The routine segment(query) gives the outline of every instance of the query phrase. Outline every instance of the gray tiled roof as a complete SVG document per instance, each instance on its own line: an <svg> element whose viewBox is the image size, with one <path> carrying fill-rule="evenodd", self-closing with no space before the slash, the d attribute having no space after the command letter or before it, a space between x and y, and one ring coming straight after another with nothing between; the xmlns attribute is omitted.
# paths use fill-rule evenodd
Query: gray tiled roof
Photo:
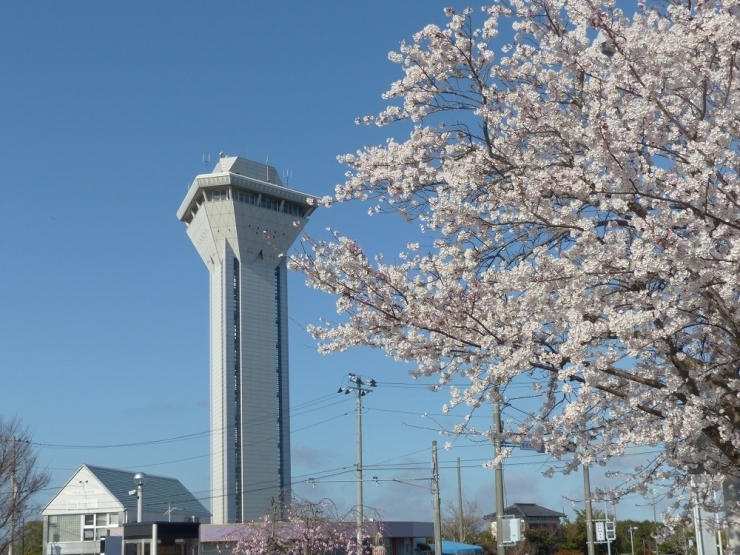
<svg viewBox="0 0 740 555"><path fill-rule="evenodd" d="M533 503L516 503L504 509L504 515L522 518L527 518L554 519L567 516L565 514L545 508ZM493 521L496 517L496 512L483 516L484 520Z"/></svg>
<svg viewBox="0 0 740 555"><path fill-rule="evenodd" d="M212 173L229 172L251 178L260 181L268 182L282 186L282 182L278 173L274 167L235 156L229 156L225 155L220 157Z"/></svg>
<svg viewBox="0 0 740 555"><path fill-rule="evenodd" d="M144 484L144 507L148 510L161 510L163 514L168 508L168 504L182 508L185 515L210 516L209 512L177 479L147 474L147 478ZM89 465L85 465L107 490L126 508L136 509L138 499L129 495L129 491L135 488L133 477L135 472L107 468Z"/></svg>

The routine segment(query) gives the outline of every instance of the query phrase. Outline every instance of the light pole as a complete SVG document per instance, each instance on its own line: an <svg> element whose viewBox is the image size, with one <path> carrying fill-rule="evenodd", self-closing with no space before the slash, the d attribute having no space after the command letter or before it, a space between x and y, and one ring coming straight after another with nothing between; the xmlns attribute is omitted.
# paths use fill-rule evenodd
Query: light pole
<svg viewBox="0 0 740 555"><path fill-rule="evenodd" d="M340 387L338 393L348 394L352 391L356 392L357 406L357 493L357 533L358 555L362 555L362 537L363 515L363 505L362 442L362 397L373 390L363 386L376 387L376 381L368 378L367 382L363 382L361 376L351 373L347 375L350 383L347 387Z"/></svg>
<svg viewBox="0 0 740 555"><path fill-rule="evenodd" d="M634 555L634 550L633 531L639 530L638 529L638 527L634 527L630 526L629 529L630 534L631 550L631 554Z"/></svg>
<svg viewBox="0 0 740 555"><path fill-rule="evenodd" d="M138 472L133 476L133 480L136 485L136 489L128 491L128 494L137 498L137 522L141 523L143 519L143 486L147 478L146 473ZM141 541L137 548L137 555L145 555L145 540L141 540Z"/></svg>
<svg viewBox="0 0 740 555"><path fill-rule="evenodd" d="M137 499L137 522L140 523L142 522L143 514L143 486L147 478L146 473L138 472L134 475L133 480L137 487L135 489L128 492L130 496L135 496Z"/></svg>

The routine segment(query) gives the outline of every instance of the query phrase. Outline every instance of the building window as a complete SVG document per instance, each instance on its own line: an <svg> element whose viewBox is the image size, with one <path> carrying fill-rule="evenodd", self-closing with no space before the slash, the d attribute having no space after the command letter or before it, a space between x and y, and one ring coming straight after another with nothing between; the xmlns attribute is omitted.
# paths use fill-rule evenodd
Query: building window
<svg viewBox="0 0 740 555"><path fill-rule="evenodd" d="M105 537L107 528L118 524L118 514L97 513L95 514L84 514L83 516L82 541L89 541L98 540Z"/></svg>
<svg viewBox="0 0 740 555"><path fill-rule="evenodd" d="M210 200L213 201L223 201L228 199L228 191L226 190L215 190L210 192Z"/></svg>
<svg viewBox="0 0 740 555"><path fill-rule="evenodd" d="M75 515L52 515L48 517L48 536L47 541L52 543L63 542L80 541L81 531L81 523L79 514Z"/></svg>

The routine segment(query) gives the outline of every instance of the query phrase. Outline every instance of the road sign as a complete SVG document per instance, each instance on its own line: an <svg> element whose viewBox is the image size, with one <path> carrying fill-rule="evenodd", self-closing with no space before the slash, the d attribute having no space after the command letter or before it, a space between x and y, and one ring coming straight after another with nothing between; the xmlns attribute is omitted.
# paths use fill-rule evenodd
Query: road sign
<svg viewBox="0 0 740 555"><path fill-rule="evenodd" d="M530 441L523 441L515 445L520 448L518 449L525 450L534 450L541 453L544 453L545 451L544 447L542 446L538 448L533 445Z"/></svg>
<svg viewBox="0 0 740 555"><path fill-rule="evenodd" d="M616 539L615 524L613 521L594 521L595 531L596 536L595 543L611 543Z"/></svg>
<svg viewBox="0 0 740 555"><path fill-rule="evenodd" d="M596 536L596 541L601 542L606 541L605 526L605 522L600 521L595 522Z"/></svg>
<svg viewBox="0 0 740 555"><path fill-rule="evenodd" d="M509 545L517 543L524 539L523 535L524 529L524 521L510 516L502 518L503 530L503 543Z"/></svg>

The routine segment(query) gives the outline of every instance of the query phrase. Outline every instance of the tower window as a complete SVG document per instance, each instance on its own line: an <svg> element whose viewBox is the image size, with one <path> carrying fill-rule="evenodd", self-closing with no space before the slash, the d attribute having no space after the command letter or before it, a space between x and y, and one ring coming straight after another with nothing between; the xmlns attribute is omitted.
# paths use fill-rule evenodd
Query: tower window
<svg viewBox="0 0 740 555"><path fill-rule="evenodd" d="M236 190L236 201L242 202L253 205L257 204L257 194L241 190Z"/></svg>
<svg viewBox="0 0 740 555"><path fill-rule="evenodd" d="M238 258L233 258L233 282L232 286L233 304L233 349L234 365L233 370L234 374L234 404L235 410L234 418L235 490L236 519L239 523L242 519L242 484L241 433L242 412L241 401L242 386L241 379L241 358L240 345L241 329L240 306L240 270Z"/></svg>
<svg viewBox="0 0 740 555"><path fill-rule="evenodd" d="M280 202L276 199L271 198L263 196L261 200L261 206L273 210L278 211L280 207Z"/></svg>
<svg viewBox="0 0 740 555"><path fill-rule="evenodd" d="M283 474L283 460L282 455L283 435L284 431L282 426L284 417L283 412L284 408L282 404L283 374L281 350L281 333L282 329L281 314L281 265L275 269L274 277L275 297L275 343L276 387L277 416L278 462L278 470L280 485L281 489L285 487L285 477Z"/></svg>
<svg viewBox="0 0 740 555"><path fill-rule="evenodd" d="M283 206L283 212L288 214L297 216L301 216L301 211L299 206L295 204L287 202L285 202Z"/></svg>
<svg viewBox="0 0 740 555"><path fill-rule="evenodd" d="M210 200L215 201L221 201L228 200L228 191L226 190L215 190L210 193Z"/></svg>

